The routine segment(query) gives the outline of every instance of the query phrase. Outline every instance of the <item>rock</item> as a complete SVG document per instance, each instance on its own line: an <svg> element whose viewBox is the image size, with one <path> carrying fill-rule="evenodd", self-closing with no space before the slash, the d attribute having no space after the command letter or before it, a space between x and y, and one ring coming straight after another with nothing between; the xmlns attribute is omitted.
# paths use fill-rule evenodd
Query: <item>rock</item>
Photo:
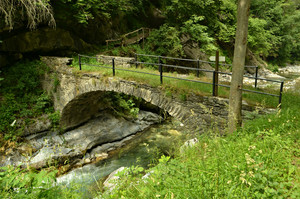
<svg viewBox="0 0 300 199"><path fill-rule="evenodd" d="M127 57L108 56L106 55L97 55L97 61L101 63L101 64L110 65L111 67L112 63L112 59L114 58L115 66L118 67L129 68L134 65L132 64L135 60L135 58Z"/></svg>
<svg viewBox="0 0 300 199"><path fill-rule="evenodd" d="M147 178L148 179L151 175L151 174L155 172L153 170L147 173L143 176L142 175L142 179L145 183Z"/></svg>
<svg viewBox="0 0 300 199"><path fill-rule="evenodd" d="M55 29L49 28L41 28L36 30L18 34L11 37L7 39L5 39L0 47L0 51L8 52L13 53L36 53L43 54L52 52L57 54L62 51L78 51L86 49L91 49L91 46L80 39L76 37L69 32L65 30L59 28Z"/></svg>
<svg viewBox="0 0 300 199"><path fill-rule="evenodd" d="M300 66L286 66L288 67L280 68L278 69L279 73L284 74L300 74Z"/></svg>
<svg viewBox="0 0 300 199"><path fill-rule="evenodd" d="M64 139L66 143L80 151L85 151L104 144L110 144L114 142L119 141L127 137L143 130L147 128L152 124L157 123L161 121L161 117L156 114L150 113L151 112L140 111L138 118L134 121L129 121L122 118L117 118L109 112L102 112L101 116L96 119L92 120L85 125L74 130L72 130L63 134ZM106 147L109 148L115 145L111 145Z"/></svg>
<svg viewBox="0 0 300 199"><path fill-rule="evenodd" d="M16 164L38 168L49 166L51 164L63 165L67 163L70 164L75 164L81 158L80 164L87 164L105 159L108 157L108 152L115 150L123 146L136 135L135 134L144 130L153 124L158 123L162 120L161 116L150 112L140 111L137 118L134 120L127 120L121 117L117 117L107 111L103 111L101 115L78 128L67 132L63 134L59 134L58 132L45 132L38 134L30 135L24 138L28 141L26 145L31 147L20 147L19 151L23 153L28 150L29 155L33 153L32 157L25 158L20 158L20 155L17 155L15 151L12 151L6 156L11 158L5 160L1 160L0 164L9 164L16 165ZM16 158L10 156L12 156L18 157Z"/></svg>
<svg viewBox="0 0 300 199"><path fill-rule="evenodd" d="M168 130L168 133L173 136L179 136L183 134L179 132L179 131L171 129L172 130Z"/></svg>
<svg viewBox="0 0 300 199"><path fill-rule="evenodd" d="M194 139L191 139L185 142L180 148L180 153L182 153L188 148L192 147L197 143L199 142L197 138L192 138Z"/></svg>
<svg viewBox="0 0 300 199"><path fill-rule="evenodd" d="M105 189L111 192L112 191L114 190L117 185L118 181L121 178L117 175L121 172L127 171L125 170L129 168L124 167L120 167L120 168L111 173L104 182L103 185L104 189Z"/></svg>
<svg viewBox="0 0 300 199"><path fill-rule="evenodd" d="M199 45L197 42L191 40L189 35L182 35L181 42L183 45L183 50L185 54L188 58L198 60L196 59L203 60L207 60L208 57L207 56L205 53L201 52ZM212 70L214 69L208 64L206 63L201 63L200 66L201 69ZM205 73L205 75L211 77L212 75L212 73ZM194 65L195 68L197 66L195 62Z"/></svg>
<svg viewBox="0 0 300 199"><path fill-rule="evenodd" d="M48 116L49 115L42 115L42 116L33 120L33 122L28 125L26 125L23 132L23 136L26 136L42 132L46 131L50 129L52 125L52 123ZM21 122L23 126L24 124L25 126L24 122Z"/></svg>
<svg viewBox="0 0 300 199"><path fill-rule="evenodd" d="M280 80L278 81L282 80L285 80L286 78L279 75L272 73L268 73L270 74L266 74L265 77L267 79Z"/></svg>

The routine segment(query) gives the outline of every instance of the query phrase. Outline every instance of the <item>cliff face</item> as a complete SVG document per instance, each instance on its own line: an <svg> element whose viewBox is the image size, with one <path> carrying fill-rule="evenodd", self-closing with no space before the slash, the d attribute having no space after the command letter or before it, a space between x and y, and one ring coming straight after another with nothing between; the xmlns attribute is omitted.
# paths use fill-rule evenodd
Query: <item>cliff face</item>
<svg viewBox="0 0 300 199"><path fill-rule="evenodd" d="M154 28L160 26L163 22L164 18L158 13L158 9L151 5L146 13L145 12L130 14L124 12L114 13L110 19L96 15L94 19L88 21L88 24L80 24L73 15L71 9L64 4L53 4L56 22L56 28L47 27L46 24L40 26L35 30L29 30L26 26L26 22L20 20L15 23L16 24L13 30L9 30L0 26L0 67L10 64L25 57L32 56L49 55L62 56L66 56L76 52L82 52L91 50L96 46L104 44L106 39L116 38L120 35L132 30L142 27L150 27Z"/></svg>

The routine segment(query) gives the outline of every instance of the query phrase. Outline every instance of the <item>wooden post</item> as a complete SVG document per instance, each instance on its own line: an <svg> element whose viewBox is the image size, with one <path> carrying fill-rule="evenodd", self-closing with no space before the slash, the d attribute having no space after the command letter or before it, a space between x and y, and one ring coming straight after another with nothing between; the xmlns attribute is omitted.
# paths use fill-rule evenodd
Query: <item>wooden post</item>
<svg viewBox="0 0 300 199"><path fill-rule="evenodd" d="M255 79L255 88L257 88L257 84L258 72L258 66L256 66Z"/></svg>
<svg viewBox="0 0 300 199"><path fill-rule="evenodd" d="M279 99L279 104L278 106L281 110L282 96L283 88L284 82L281 82L280 90Z"/></svg>
<svg viewBox="0 0 300 199"><path fill-rule="evenodd" d="M144 49L144 43L145 35L144 28L142 29L143 31L143 44L142 48Z"/></svg>
<svg viewBox="0 0 300 199"><path fill-rule="evenodd" d="M215 88L216 88L215 84L215 80L216 74L215 76L216 72L217 71L213 71L213 84L212 88L213 88L212 92L212 96L216 96L215 93Z"/></svg>
<svg viewBox="0 0 300 199"><path fill-rule="evenodd" d="M197 73L197 77L199 77L200 73L199 68L200 70L200 62L198 58L197 61L197 70L198 68Z"/></svg>
<svg viewBox="0 0 300 199"><path fill-rule="evenodd" d="M219 51L216 51L216 55L215 66L216 64L215 69L214 78L215 82L214 80L214 85L215 89L214 87L214 92L213 96L218 96L218 87L219 81L218 83L218 78L219 72L218 74L219 68Z"/></svg>
<svg viewBox="0 0 300 199"><path fill-rule="evenodd" d="M112 64L113 76L115 76L115 58L112 58Z"/></svg>
<svg viewBox="0 0 300 199"><path fill-rule="evenodd" d="M81 57L82 56L78 55L79 64L79 68L81 71Z"/></svg>
<svg viewBox="0 0 300 199"><path fill-rule="evenodd" d="M163 84L163 74L162 67L161 58L159 55L158 59L159 57L159 65L160 79L160 83Z"/></svg>
<svg viewBox="0 0 300 199"><path fill-rule="evenodd" d="M138 58L136 52L135 54L135 64L137 69L138 67L138 62L137 64Z"/></svg>

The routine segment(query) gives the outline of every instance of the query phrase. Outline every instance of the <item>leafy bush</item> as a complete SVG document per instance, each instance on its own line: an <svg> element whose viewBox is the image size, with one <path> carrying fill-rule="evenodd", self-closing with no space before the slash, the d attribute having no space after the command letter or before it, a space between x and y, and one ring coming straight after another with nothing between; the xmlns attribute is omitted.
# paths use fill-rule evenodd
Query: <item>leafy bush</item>
<svg viewBox="0 0 300 199"><path fill-rule="evenodd" d="M189 34L191 37L191 39L199 43L201 47L201 50L208 54L213 51L217 49L216 48L213 44L214 38L210 37L208 33L207 32L208 27L200 24L202 23L199 23L204 20L204 17L202 16L192 15L190 19L184 22L184 24L182 28L181 27L181 32L184 33Z"/></svg>
<svg viewBox="0 0 300 199"><path fill-rule="evenodd" d="M149 37L148 36L149 49L154 52L155 52L156 55L168 56L175 57L181 57L183 56L183 52L182 45L180 41L180 33L175 27L171 27L166 24L162 26L157 30L152 31Z"/></svg>
<svg viewBox="0 0 300 199"><path fill-rule="evenodd" d="M108 105L117 115L127 117L137 117L137 116L139 112L139 105L141 101L141 99L133 96L131 96L124 94L112 92L108 92L107 95L107 97L104 97L104 99Z"/></svg>
<svg viewBox="0 0 300 199"><path fill-rule="evenodd" d="M7 167L2 167L0 171L0 196L3 198L20 198L24 197L27 198L31 197L36 198L47 195L47 193L52 186L55 180L56 171L50 172L42 171L38 173L32 171L26 172L22 171L20 168L16 168L9 166Z"/></svg>

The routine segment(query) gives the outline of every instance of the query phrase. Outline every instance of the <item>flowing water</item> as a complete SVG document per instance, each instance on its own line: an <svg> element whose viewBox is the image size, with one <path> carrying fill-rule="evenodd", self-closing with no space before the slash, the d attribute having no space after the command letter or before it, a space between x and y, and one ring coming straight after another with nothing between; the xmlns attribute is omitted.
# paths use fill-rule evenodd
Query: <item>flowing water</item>
<svg viewBox="0 0 300 199"><path fill-rule="evenodd" d="M173 151L177 149L182 141L188 139L189 134L183 124L173 119L169 119L161 124L157 124L138 134L123 147L114 152L114 155L109 159L86 165L80 168L75 169L67 174L57 178L57 183L66 184L78 183L81 184L82 191L87 190L94 187L98 188L98 182L115 170L121 167L129 167L137 165L147 168L149 164L154 164L153 160L163 154L172 155Z"/></svg>

